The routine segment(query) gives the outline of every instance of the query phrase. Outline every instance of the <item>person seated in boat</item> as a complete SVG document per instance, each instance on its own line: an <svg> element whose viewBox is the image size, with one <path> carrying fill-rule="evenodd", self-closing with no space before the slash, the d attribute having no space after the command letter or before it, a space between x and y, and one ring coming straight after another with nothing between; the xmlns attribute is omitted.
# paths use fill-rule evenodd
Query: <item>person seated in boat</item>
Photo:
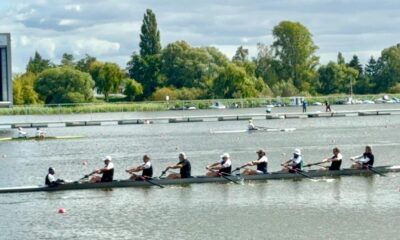
<svg viewBox="0 0 400 240"><path fill-rule="evenodd" d="M256 152L258 156L257 160L251 161L245 164L244 166L257 166L257 168L255 169L250 169L246 168L242 173L242 175L252 175L263 174L267 174L268 159L266 155L266 152L262 149L261 149Z"/></svg>
<svg viewBox="0 0 400 240"><path fill-rule="evenodd" d="M18 138L27 138L27 132L24 131L22 127L18 127L17 130L18 128Z"/></svg>
<svg viewBox="0 0 400 240"><path fill-rule="evenodd" d="M131 168L126 170L127 173L131 174L130 180L140 180L143 178L151 179L153 174L153 169L152 164L148 155L144 155L143 157L143 161L144 163L136 167ZM141 170L142 172L142 173L141 177L134 173L140 172Z"/></svg>
<svg viewBox="0 0 400 240"><path fill-rule="evenodd" d="M300 149L295 149L293 153L293 157L285 162L284 162L280 165L283 167L282 171L285 172L295 173L303 170L303 162L302 158L301 151Z"/></svg>
<svg viewBox="0 0 400 240"><path fill-rule="evenodd" d="M368 144L365 148L365 152L361 155L352 157L350 158L352 161L356 161L352 164L351 168L358 169L366 169L373 166L374 162L374 156L372 152L372 147L369 145Z"/></svg>
<svg viewBox="0 0 400 240"><path fill-rule="evenodd" d="M341 165L342 161L342 155L340 152L339 148L335 147L332 151L333 152L333 156L329 158L322 160L322 163L329 163L330 161L331 165L328 167L323 167L319 170L328 170L333 171L340 170Z"/></svg>
<svg viewBox="0 0 400 240"><path fill-rule="evenodd" d="M55 171L54 168L50 167L48 170L48 174L46 176L45 181L45 185L51 187L57 186L61 184L65 183L65 181L61 179L56 179L55 175Z"/></svg>
<svg viewBox="0 0 400 240"><path fill-rule="evenodd" d="M249 120L248 129L249 131L254 130L259 130L259 128L255 126L252 119Z"/></svg>
<svg viewBox="0 0 400 240"><path fill-rule="evenodd" d="M206 174L206 176L213 177L215 177L223 175L230 175L231 173L232 167L232 163L230 157L231 156L227 153L223 153L225 154L221 155L221 159L217 162L207 166L206 169L209 170Z"/></svg>
<svg viewBox="0 0 400 240"><path fill-rule="evenodd" d="M94 176L88 181L93 183L104 182L109 182L113 181L114 169L111 156L106 156L103 160L105 164L105 165L103 168L94 170L90 175L97 174L102 174L102 176L101 177L97 175Z"/></svg>
<svg viewBox="0 0 400 240"><path fill-rule="evenodd" d="M181 152L178 157L179 158L179 162L176 164L168 166L163 172L164 175L169 169L180 169L180 173L172 173L167 176L167 178L171 179L186 178L190 178L191 176L191 166L190 162L187 158L185 153Z"/></svg>
<svg viewBox="0 0 400 240"><path fill-rule="evenodd" d="M38 127L36 129L36 135L35 133L36 138L43 139L45 138L45 132L41 129Z"/></svg>

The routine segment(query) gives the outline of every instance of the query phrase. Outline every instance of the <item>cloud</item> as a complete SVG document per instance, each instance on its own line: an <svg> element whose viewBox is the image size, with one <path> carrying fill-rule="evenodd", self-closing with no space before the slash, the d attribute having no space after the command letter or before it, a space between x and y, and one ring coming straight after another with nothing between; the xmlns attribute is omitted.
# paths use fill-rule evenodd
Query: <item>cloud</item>
<svg viewBox="0 0 400 240"><path fill-rule="evenodd" d="M23 70L30 56L37 50L45 57L57 63L64 52L74 53L78 59L88 53L102 60L115 61L124 68L131 53L138 50L140 28L145 10L149 8L155 12L161 34L162 46L178 40L184 40L194 46L215 46L231 58L239 45L243 45L250 50L251 55L256 55L256 44L260 42L270 45L273 41L272 30L281 20L299 21L308 28L313 35L314 42L320 47L317 54L321 56L321 63L336 59L337 52L341 51L348 60L355 53L365 63L371 54L377 55L385 48L397 43L400 38L400 3L396 0L306 0L253 0L249 2L238 0L206 0L198 1L176 0L172 1L154 0L121 0L117 1L109 0L90 1L78 0L58 0L56 5L44 0L27 0L19 2L5 0L4 7L0 9L0 32L11 32L13 44L13 64L16 71Z"/></svg>

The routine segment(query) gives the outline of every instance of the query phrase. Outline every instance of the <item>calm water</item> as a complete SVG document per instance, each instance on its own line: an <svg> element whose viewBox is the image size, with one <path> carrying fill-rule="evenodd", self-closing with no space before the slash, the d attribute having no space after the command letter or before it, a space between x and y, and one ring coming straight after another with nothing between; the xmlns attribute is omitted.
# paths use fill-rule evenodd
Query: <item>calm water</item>
<svg viewBox="0 0 400 240"><path fill-rule="evenodd" d="M400 219L400 174L391 174L387 177L344 177L328 182L323 181L315 182L308 180L290 181L247 182L243 185L227 184L199 184L186 187L170 186L165 188L115 189L111 191L92 190L40 193L0 194L0 239L220 239L399 239L398 223ZM85 135L81 140L0 142L0 158L2 169L0 176L0 187L42 184L48 166L54 166L60 178L75 180L103 165L101 159L105 155L112 155L116 168L115 179L128 178L123 169L140 163L141 156L146 153L152 157L156 175L168 164L176 162L179 151L185 151L191 161L194 174L203 174L205 165L217 160L224 151L231 154L235 166L256 158L255 151L261 147L268 151L270 171L279 170L279 163L290 156L294 148L301 147L306 162L315 162L331 155L331 149L336 146L341 149L345 159L343 166L350 166L349 157L362 153L365 144L373 144L377 165L392 164L400 165L398 157L400 150L399 130L400 126L400 115L393 116L276 120L255 120L256 125L284 128L293 127L297 128L295 132L242 133L210 134L210 130L234 130L246 128L246 122L215 122L63 128L48 128L48 135ZM1 130L0 137L13 135L11 130ZM240 110L243 113L254 113L263 109L249 110ZM61 206L68 211L64 214L56 213ZM113 118L116 114L103 114L104 118ZM215 111L202 111L202 114L215 114ZM169 113L153 113L157 116ZM82 161L87 161L89 165L83 165Z"/></svg>

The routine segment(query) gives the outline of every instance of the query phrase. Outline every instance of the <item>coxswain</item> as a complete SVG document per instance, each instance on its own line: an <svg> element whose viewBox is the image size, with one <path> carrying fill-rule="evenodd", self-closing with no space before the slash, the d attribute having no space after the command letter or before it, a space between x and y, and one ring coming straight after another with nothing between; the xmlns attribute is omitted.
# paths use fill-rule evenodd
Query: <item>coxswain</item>
<svg viewBox="0 0 400 240"><path fill-rule="evenodd" d="M221 159L215 163L212 164L207 166L206 169L209 170L206 174L206 176L213 177L224 175L230 175L231 173L232 167L232 163L230 157L231 156L227 153L223 153L225 154L221 155Z"/></svg>
<svg viewBox="0 0 400 240"><path fill-rule="evenodd" d="M144 163L136 167L131 168L126 170L127 173L131 174L130 180L139 180L143 178L151 179L153 175L153 169L152 164L148 155L144 155L143 157L143 161ZM142 173L141 177L134 173L140 172L141 170L142 172Z"/></svg>
<svg viewBox="0 0 400 240"><path fill-rule="evenodd" d="M342 161L342 155L340 152L339 148L335 147L332 151L333 152L333 156L329 158L322 160L322 163L329 163L330 161L331 165L328 167L324 167L319 170L328 170L333 171L340 170L341 165Z"/></svg>
<svg viewBox="0 0 400 240"><path fill-rule="evenodd" d="M102 176L101 177L97 175L93 176L90 180L90 182L94 183L101 182L109 182L113 181L114 169L113 163L111 162L112 160L111 156L106 156L103 160L105 164L105 165L103 168L94 170L90 175L97 174L102 174Z"/></svg>
<svg viewBox="0 0 400 240"><path fill-rule="evenodd" d="M172 173L167 176L167 178L171 179L184 178L190 178L191 176L191 165L188 159L187 158L185 153L182 152L178 154L179 162L176 164L168 166L163 172L164 175L169 169L180 169L180 173Z"/></svg>
<svg viewBox="0 0 400 240"><path fill-rule="evenodd" d="M257 168L255 169L250 169L246 168L242 173L244 175L252 175L263 174L267 174L268 159L266 155L266 152L262 149L261 149L256 152L258 156L257 160L251 161L247 163L244 165L242 166L257 166Z"/></svg>
<svg viewBox="0 0 400 240"><path fill-rule="evenodd" d="M44 139L45 135L45 132L38 127L36 129L36 135L35 133L36 138L40 139Z"/></svg>
<svg viewBox="0 0 400 240"><path fill-rule="evenodd" d="M355 169L366 169L373 166L374 162L374 156L372 152L372 147L369 145L368 144L365 148L365 152L361 155L349 158L354 161L355 161L352 165L351 167Z"/></svg>
<svg viewBox="0 0 400 240"><path fill-rule="evenodd" d="M248 129L249 131L254 130L259 130L254 124L252 119L250 119L248 123Z"/></svg>
<svg viewBox="0 0 400 240"><path fill-rule="evenodd" d="M27 132L24 131L22 127L18 127L17 130L18 128L18 138L27 138Z"/></svg>
<svg viewBox="0 0 400 240"><path fill-rule="evenodd" d="M57 186L61 184L65 183L65 181L61 179L56 179L54 175L55 175L55 171L54 168L50 167L48 170L48 174L46 176L45 181L45 185L51 187Z"/></svg>
<svg viewBox="0 0 400 240"><path fill-rule="evenodd" d="M293 157L287 161L282 163L281 166L283 166L283 167L282 171L285 172L295 173L303 170L303 161L301 155L301 150L299 149L295 149L293 153Z"/></svg>

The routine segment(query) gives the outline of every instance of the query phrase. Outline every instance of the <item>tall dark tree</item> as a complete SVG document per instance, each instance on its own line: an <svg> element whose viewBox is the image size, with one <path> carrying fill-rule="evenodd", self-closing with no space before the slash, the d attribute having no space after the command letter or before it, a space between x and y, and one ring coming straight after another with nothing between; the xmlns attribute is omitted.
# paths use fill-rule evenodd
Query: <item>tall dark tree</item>
<svg viewBox="0 0 400 240"><path fill-rule="evenodd" d="M148 97L155 91L156 87L160 86L162 82L162 77L160 74L161 62L160 57L161 49L160 38L160 34L157 25L156 17L152 10L147 9L143 19L143 23L141 28L140 41L139 45L140 47L140 55L135 52L132 54L131 59L128 63L127 66L129 77L136 80L138 82L143 85L143 97Z"/></svg>
<svg viewBox="0 0 400 240"><path fill-rule="evenodd" d="M160 33L157 26L156 16L155 15L152 11L151 9L147 9L145 15L144 13L143 23L141 28L140 41L139 45L140 47L140 55L143 57L150 55L153 55L161 53Z"/></svg>
<svg viewBox="0 0 400 240"><path fill-rule="evenodd" d="M30 72L36 74L38 74L47 69L55 67L54 66L54 65L51 61L47 59L43 59L41 55L36 51L34 57L30 57L29 61L26 68L26 72Z"/></svg>
<svg viewBox="0 0 400 240"><path fill-rule="evenodd" d="M75 67L75 63L74 60L75 60L73 55L68 53L64 53L62 56L61 62L61 66L64 67Z"/></svg>
<svg viewBox="0 0 400 240"><path fill-rule="evenodd" d="M243 62L248 60L249 50L243 47L244 46L239 46L237 50L236 51L235 55L233 56L232 61L239 61Z"/></svg>
<svg viewBox="0 0 400 240"><path fill-rule="evenodd" d="M359 60L358 56L357 55L353 55L353 56L349 63L348 62L348 66L353 68L357 70L358 70L359 74L359 77L362 73L363 75L363 67Z"/></svg>
<svg viewBox="0 0 400 240"><path fill-rule="evenodd" d="M87 54L86 54L84 58L80 59L76 64L76 69L80 70L80 71L89 73L91 68L91 65L98 60L94 57Z"/></svg>
<svg viewBox="0 0 400 240"><path fill-rule="evenodd" d="M343 64L344 65L345 64L345 60L341 52L339 52L337 56L337 64Z"/></svg>

